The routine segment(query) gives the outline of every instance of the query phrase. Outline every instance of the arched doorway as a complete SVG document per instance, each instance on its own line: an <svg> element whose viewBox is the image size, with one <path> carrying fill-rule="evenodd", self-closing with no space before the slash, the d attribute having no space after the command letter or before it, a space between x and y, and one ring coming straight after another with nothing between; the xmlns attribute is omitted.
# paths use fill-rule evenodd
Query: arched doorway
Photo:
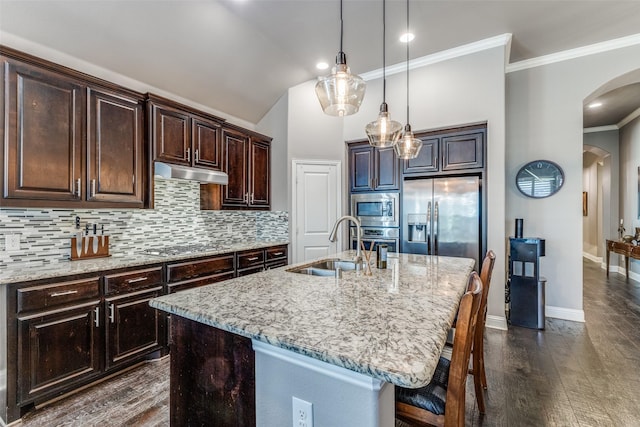
<svg viewBox="0 0 640 427"><path fill-rule="evenodd" d="M584 100L583 175L583 253L584 257L599 262L605 269L605 239L617 239L618 229L622 218L626 230L625 234L634 234L634 228L640 226L638 171L640 164L640 70L635 70L610 81L603 85ZM624 274L624 264L619 261L617 256L611 256L611 270ZM640 262L632 262L630 269L630 277L640 280Z"/></svg>

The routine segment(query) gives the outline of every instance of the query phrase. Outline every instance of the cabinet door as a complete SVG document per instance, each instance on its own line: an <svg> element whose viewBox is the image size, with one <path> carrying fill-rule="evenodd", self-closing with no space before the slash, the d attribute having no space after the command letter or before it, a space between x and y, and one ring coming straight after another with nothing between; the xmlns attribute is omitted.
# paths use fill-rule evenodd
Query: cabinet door
<svg viewBox="0 0 640 427"><path fill-rule="evenodd" d="M268 208L270 204L270 144L259 141L252 141L250 145L249 170L250 190L250 196L249 198L250 206Z"/></svg>
<svg viewBox="0 0 640 427"><path fill-rule="evenodd" d="M222 187L223 196L222 199L222 206L231 207L238 207L247 206L248 202L248 182L247 180L249 140L247 136L235 131L225 129L223 132L223 171L228 174L228 185Z"/></svg>
<svg viewBox="0 0 640 427"><path fill-rule="evenodd" d="M88 142L87 163L87 175L89 179L86 191L88 200L130 203L142 206L144 201L143 190L143 161L144 157L143 138L143 108L140 100L118 96L89 88Z"/></svg>
<svg viewBox="0 0 640 427"><path fill-rule="evenodd" d="M149 306L150 299L160 296L163 288L159 286L155 288L105 299L106 307L106 336L107 350L106 369L134 360L163 347L166 339L165 326L165 316L159 311Z"/></svg>
<svg viewBox="0 0 640 427"><path fill-rule="evenodd" d="M483 158L484 156L484 131L475 131L477 132L445 136L442 137L443 167L443 171L450 170L481 168L484 166Z"/></svg>
<svg viewBox="0 0 640 427"><path fill-rule="evenodd" d="M438 152L439 154L439 137L426 137L422 138L422 147L417 158L414 159L404 160L403 171L405 174L418 173L424 173L437 172L439 169Z"/></svg>
<svg viewBox="0 0 640 427"><path fill-rule="evenodd" d="M100 332L99 300L71 307L62 311L57 310L18 318L18 403L26 403L35 399L67 389L77 383L100 373L101 363L100 355L103 348L100 344Z"/></svg>
<svg viewBox="0 0 640 427"><path fill-rule="evenodd" d="M220 124L200 118L192 118L193 157L193 164L196 166L216 170L221 170L222 166L221 141L220 137L221 129Z"/></svg>
<svg viewBox="0 0 640 427"><path fill-rule="evenodd" d="M375 157L374 190L388 191L389 190L399 190L399 176L398 161L393 147L388 148L383 148L375 149Z"/></svg>
<svg viewBox="0 0 640 427"><path fill-rule="evenodd" d="M371 191L375 188L373 187L374 171L374 148L367 145L362 146L354 146L349 149L350 174L351 192L364 191Z"/></svg>
<svg viewBox="0 0 640 427"><path fill-rule="evenodd" d="M154 151L154 160L160 160L175 164L191 165L191 137L190 118L188 114L179 110L166 107L151 103L152 115L152 130L151 139Z"/></svg>
<svg viewBox="0 0 640 427"><path fill-rule="evenodd" d="M82 161L82 147L84 143L84 95L82 86L60 74L49 72L18 62L9 62L5 69L6 109L3 119L5 132L4 179L3 197L13 199L33 199L67 201L81 201L81 182L83 178ZM8 207L11 202L3 202Z"/></svg>

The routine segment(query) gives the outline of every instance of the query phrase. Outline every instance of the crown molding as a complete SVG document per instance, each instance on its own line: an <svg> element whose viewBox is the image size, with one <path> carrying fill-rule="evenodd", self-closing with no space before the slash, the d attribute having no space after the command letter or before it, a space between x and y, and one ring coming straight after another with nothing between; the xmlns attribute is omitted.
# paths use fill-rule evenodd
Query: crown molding
<svg viewBox="0 0 640 427"><path fill-rule="evenodd" d="M597 127L585 128L583 129L583 133L592 133L608 131L619 130L619 127L616 125L608 125L606 126L601 126Z"/></svg>
<svg viewBox="0 0 640 427"><path fill-rule="evenodd" d="M485 39L471 43L418 58L410 59L409 64L409 70L414 69L463 56L502 46L509 47L512 39L512 34L506 33L501 35ZM385 72L386 76L406 72L406 61L385 67ZM360 74L361 78L366 81L378 79L383 77L383 70L381 68ZM507 48L506 57L508 58L509 53Z"/></svg>
<svg viewBox="0 0 640 427"><path fill-rule="evenodd" d="M617 127L620 128L624 127L626 125L630 122L639 117L640 117L640 108L638 108L631 113L626 117L616 124Z"/></svg>
<svg viewBox="0 0 640 427"><path fill-rule="evenodd" d="M551 54L525 60L509 64L506 68L506 72L509 73L537 67L586 56L640 44L640 33L632 35L581 47Z"/></svg>

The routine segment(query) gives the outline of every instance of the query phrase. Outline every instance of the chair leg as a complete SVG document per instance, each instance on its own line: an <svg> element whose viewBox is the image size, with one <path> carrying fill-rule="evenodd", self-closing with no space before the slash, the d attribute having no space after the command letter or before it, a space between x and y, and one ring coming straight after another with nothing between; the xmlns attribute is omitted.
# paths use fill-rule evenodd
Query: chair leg
<svg viewBox="0 0 640 427"><path fill-rule="evenodd" d="M476 371L480 379L480 382L484 390L488 389L485 370L484 357L484 343L482 338L478 344L478 348L477 355L474 351L474 360L478 360L477 366L478 367L474 366L474 371Z"/></svg>
<svg viewBox="0 0 640 427"><path fill-rule="evenodd" d="M482 375L484 372L483 366L481 365L482 361L482 349L480 345L478 349L474 348L472 355L473 361L473 379L475 391L476 399L478 405L478 409L481 414L485 414L485 408L484 390L485 388L482 382Z"/></svg>

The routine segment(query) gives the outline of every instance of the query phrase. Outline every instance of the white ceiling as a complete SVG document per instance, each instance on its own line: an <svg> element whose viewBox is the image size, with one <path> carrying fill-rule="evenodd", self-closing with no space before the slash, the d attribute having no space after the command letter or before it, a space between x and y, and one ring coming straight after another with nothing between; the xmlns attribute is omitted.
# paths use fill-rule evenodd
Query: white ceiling
<svg viewBox="0 0 640 427"><path fill-rule="evenodd" d="M4 33L46 46L184 98L254 123L261 118L287 89L325 73L315 70L316 61L324 60L332 64L339 47L339 0L333 0L53 0L0 0L0 30ZM411 0L411 29L417 35L411 46L411 57L416 58L483 39L507 33L512 33L511 63L640 32L640 1L511 0L507 1ZM359 74L382 68L382 0L344 0L344 47L351 70ZM406 47L397 40L406 25L405 0L387 0L387 65L403 62Z"/></svg>

